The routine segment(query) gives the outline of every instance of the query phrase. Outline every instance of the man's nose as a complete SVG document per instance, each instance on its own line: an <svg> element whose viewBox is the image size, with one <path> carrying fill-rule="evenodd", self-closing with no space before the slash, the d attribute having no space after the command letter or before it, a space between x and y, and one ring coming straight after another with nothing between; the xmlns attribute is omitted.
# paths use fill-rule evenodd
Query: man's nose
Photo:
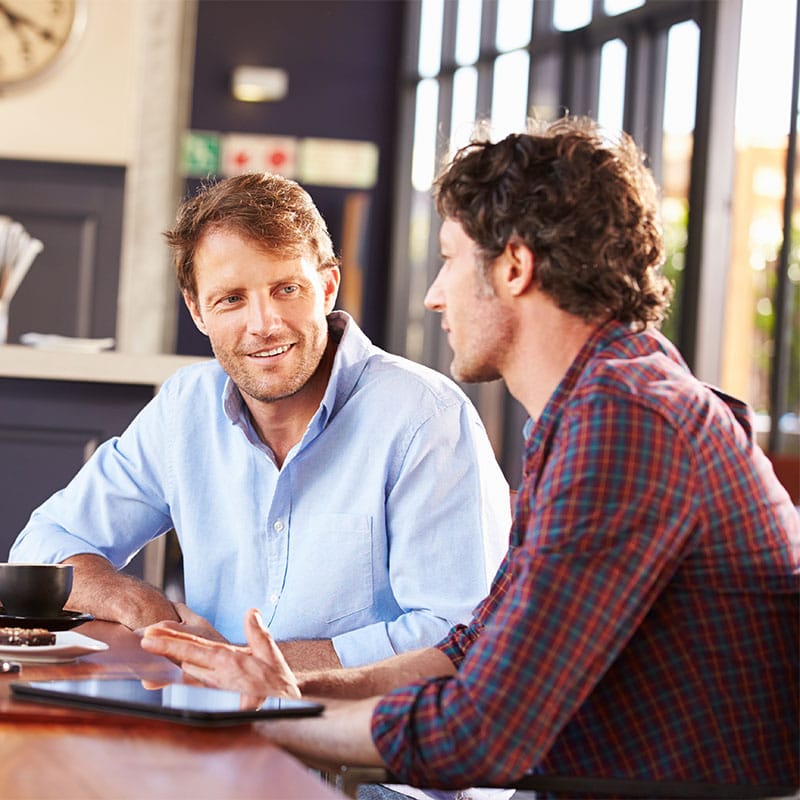
<svg viewBox="0 0 800 800"><path fill-rule="evenodd" d="M258 333L268 332L278 324L280 319L275 306L270 297L255 296L251 296L248 306L248 327L251 332Z"/></svg>
<svg viewBox="0 0 800 800"><path fill-rule="evenodd" d="M440 285L441 270L427 290L424 300L424 304L427 309L434 311L441 312L444 306L444 294Z"/></svg>

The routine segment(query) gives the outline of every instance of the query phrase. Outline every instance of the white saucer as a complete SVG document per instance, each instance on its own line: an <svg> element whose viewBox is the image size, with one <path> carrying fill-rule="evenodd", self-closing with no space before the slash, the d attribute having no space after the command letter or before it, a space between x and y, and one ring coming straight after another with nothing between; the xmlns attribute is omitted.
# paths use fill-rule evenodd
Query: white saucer
<svg viewBox="0 0 800 800"><path fill-rule="evenodd" d="M20 646L0 645L0 656L16 661L26 663L62 663L71 661L83 655L104 651L108 649L108 645L104 643L73 631L56 632L56 641L55 645L37 646Z"/></svg>

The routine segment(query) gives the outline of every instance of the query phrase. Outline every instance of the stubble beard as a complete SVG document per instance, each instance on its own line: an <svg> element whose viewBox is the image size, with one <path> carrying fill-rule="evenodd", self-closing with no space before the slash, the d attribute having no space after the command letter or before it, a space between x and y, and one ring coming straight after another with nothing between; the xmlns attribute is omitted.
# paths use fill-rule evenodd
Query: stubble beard
<svg viewBox="0 0 800 800"><path fill-rule="evenodd" d="M477 383L490 382L503 377L498 366L498 358L512 339L512 326L504 310L496 304L496 295L490 284L482 283L476 291L475 297L479 302L477 308L483 307L483 313L478 314L470 321L471 339L460 355L454 351L454 355L450 368L451 373L456 380L465 383Z"/></svg>
<svg viewBox="0 0 800 800"><path fill-rule="evenodd" d="M451 373L455 380L465 383L477 383L490 382L503 377L495 367L485 363L481 364L460 363L457 357L452 360L450 369Z"/></svg>
<svg viewBox="0 0 800 800"><path fill-rule="evenodd" d="M256 375L247 363L248 356L234 352L218 350L212 346L216 359L240 391L259 402L272 403L297 395L307 385L317 371L325 351L326 343L324 339L313 346L308 345L309 340L305 337L295 342L293 349L301 351L300 358L288 374L284 371L286 367L282 365L279 372L273 375Z"/></svg>

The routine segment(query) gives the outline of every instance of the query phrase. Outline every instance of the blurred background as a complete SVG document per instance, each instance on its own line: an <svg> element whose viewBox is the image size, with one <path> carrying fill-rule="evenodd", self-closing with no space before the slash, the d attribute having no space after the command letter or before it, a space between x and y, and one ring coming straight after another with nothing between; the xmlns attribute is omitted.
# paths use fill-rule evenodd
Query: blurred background
<svg viewBox="0 0 800 800"><path fill-rule="evenodd" d="M678 291L666 331L699 376L755 406L762 445L777 459L797 460L800 449L800 273L797 200L798 0L0 0L0 213L20 221L45 245L9 308L9 344L30 331L77 337L115 337L117 353L210 355L180 302L161 232L171 225L178 201L205 179L238 171L275 170L296 178L309 190L327 220L344 268L340 301L377 344L448 373L450 354L436 315L423 311L422 298L439 265L436 218L429 190L439 165L470 135L475 118L491 119L495 138L523 128L527 116L552 119L565 111L597 117L611 133L624 128L645 149L663 192L663 214L669 251L666 268ZM478 406L510 482L519 478L522 411L499 383L465 388ZM35 11L44 20L66 18L64 47L37 67L37 28L18 19ZM0 402L0 443L20 436L20 424ZM41 411L59 420L75 405L60 395ZM125 414L142 404L137 394ZM21 72L9 72L13 57Z"/></svg>

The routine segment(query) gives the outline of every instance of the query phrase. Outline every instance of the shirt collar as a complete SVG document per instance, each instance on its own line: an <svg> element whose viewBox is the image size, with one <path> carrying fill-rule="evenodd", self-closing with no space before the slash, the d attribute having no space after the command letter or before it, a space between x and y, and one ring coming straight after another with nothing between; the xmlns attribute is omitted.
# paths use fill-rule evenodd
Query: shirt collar
<svg viewBox="0 0 800 800"><path fill-rule="evenodd" d="M594 356L613 342L632 333L630 326L614 321L609 321L596 328L586 340L548 401L538 420L528 419L523 429L523 433L531 448L538 447L543 443L547 435L559 418L562 410L587 365Z"/></svg>
<svg viewBox="0 0 800 800"><path fill-rule="evenodd" d="M350 396L366 366L367 359L372 350L372 344L350 315L343 311L334 311L327 317L330 336L338 343L330 378L318 413L315 417L319 416L321 427L325 426L330 418L334 416Z"/></svg>

